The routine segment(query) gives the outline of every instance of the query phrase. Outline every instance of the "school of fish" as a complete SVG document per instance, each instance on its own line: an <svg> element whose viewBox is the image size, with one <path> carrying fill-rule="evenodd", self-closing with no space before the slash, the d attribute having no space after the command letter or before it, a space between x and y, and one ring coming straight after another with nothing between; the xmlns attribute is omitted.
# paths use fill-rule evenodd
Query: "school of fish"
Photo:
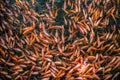
<svg viewBox="0 0 120 80"><path fill-rule="evenodd" d="M0 80L118 80L120 73L120 0L0 0Z"/></svg>

